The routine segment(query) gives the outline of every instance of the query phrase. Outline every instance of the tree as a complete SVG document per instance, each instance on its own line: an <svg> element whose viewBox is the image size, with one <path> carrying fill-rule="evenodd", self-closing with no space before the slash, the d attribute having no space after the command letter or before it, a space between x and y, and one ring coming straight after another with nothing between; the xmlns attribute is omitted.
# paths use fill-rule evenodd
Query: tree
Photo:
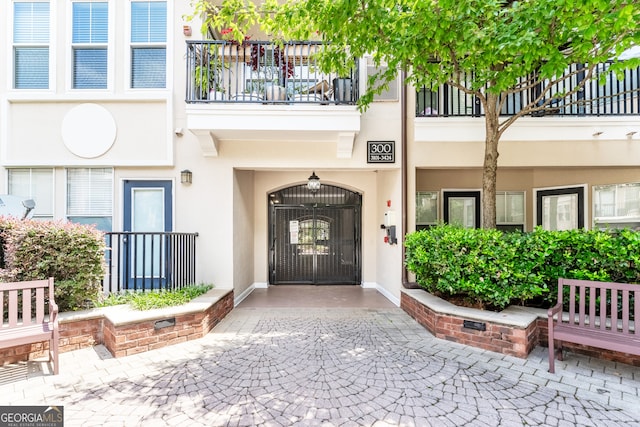
<svg viewBox="0 0 640 427"><path fill-rule="evenodd" d="M446 84L476 98L483 107L485 123L485 149L483 169L483 228L496 228L496 183L500 138L509 127L521 117L541 111L575 94L592 78L595 67L612 59L610 70L619 73L628 68L640 65L639 58L618 59L625 50L640 44L640 3L633 0L337 0L267 0L259 5L243 0L222 0L221 6L213 6L205 0L196 0L195 14L206 12L205 25L217 28L230 28L239 40L250 26L256 24L273 37L301 41L319 36L326 44L318 59L326 70L340 71L349 67L351 58L371 54L376 65L387 64L386 72L371 76L367 90L360 99L360 107L366 108L376 92L380 92L396 75L397 70L407 70L406 83L431 88ZM507 97L536 91L535 96L521 97L529 101L515 114L504 118L499 114ZM557 91L558 83L569 78L576 82L568 92ZM567 73L568 66L578 64Z"/></svg>

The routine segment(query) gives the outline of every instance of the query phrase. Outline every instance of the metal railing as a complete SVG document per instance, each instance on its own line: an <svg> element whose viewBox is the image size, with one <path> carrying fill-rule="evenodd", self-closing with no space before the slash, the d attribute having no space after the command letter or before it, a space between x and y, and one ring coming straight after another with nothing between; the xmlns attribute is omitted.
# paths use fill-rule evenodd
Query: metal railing
<svg viewBox="0 0 640 427"><path fill-rule="evenodd" d="M153 289L174 290L196 283L196 241L197 233L161 232L107 232L105 236L107 248L106 256L107 274L104 280L104 291L108 293L119 292L126 290L149 290Z"/></svg>
<svg viewBox="0 0 640 427"><path fill-rule="evenodd" d="M551 101L544 109L532 112L531 116L607 116L640 115L640 67L625 70L624 76L619 76L610 70L611 63L603 63L597 65L591 78L585 82L584 87L575 91L586 76L583 64L572 64L546 94L547 100L557 94L559 99ZM416 117L471 116L484 116L484 109L477 98L449 85L444 85L434 90L423 88L417 91ZM530 89L508 95L501 110L501 115L515 115L525 106L539 98L543 86L548 85L548 80ZM522 77L518 83L524 87L529 79ZM542 98L537 105L542 106L546 99ZM576 91L567 97L562 95Z"/></svg>
<svg viewBox="0 0 640 427"><path fill-rule="evenodd" d="M355 104L359 97L358 71L356 66L347 76L339 76L334 73L322 73L317 65L314 55L322 45L318 41L290 42L280 45L268 42L246 40L243 44L221 40L203 41L187 41L186 68L186 103L244 103L277 104Z"/></svg>

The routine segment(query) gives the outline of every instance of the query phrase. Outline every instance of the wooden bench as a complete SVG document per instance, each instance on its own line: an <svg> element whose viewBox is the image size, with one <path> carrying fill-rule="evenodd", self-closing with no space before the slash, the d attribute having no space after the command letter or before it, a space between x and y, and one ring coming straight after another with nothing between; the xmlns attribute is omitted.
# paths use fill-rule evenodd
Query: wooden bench
<svg viewBox="0 0 640 427"><path fill-rule="evenodd" d="M640 284L629 284L567 279L561 278L558 281L558 302L554 307L548 310L549 372L554 373L554 359L562 360L562 342L568 342L640 356ZM563 311L563 302L568 303L568 311ZM568 300L565 299L565 289L568 289Z"/></svg>
<svg viewBox="0 0 640 427"><path fill-rule="evenodd" d="M58 307L54 299L54 282L52 278L46 280L41 280L7 283L0 283L0 299L2 303L0 310L0 348L4 348L49 341L49 361L53 363L53 373L57 375L59 371L58 356L58 344L59 340L58 323ZM48 298L48 310L45 310L46 304ZM35 301L35 313L32 309ZM48 287L48 294L44 291Z"/></svg>

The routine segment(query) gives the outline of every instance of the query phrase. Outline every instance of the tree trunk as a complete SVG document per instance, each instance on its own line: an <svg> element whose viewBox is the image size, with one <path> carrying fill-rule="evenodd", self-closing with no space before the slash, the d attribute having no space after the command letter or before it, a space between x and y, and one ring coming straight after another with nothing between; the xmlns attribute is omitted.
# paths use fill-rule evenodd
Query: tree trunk
<svg viewBox="0 0 640 427"><path fill-rule="evenodd" d="M496 228L496 188L498 161L499 123L499 113L497 109L498 96L493 94L487 94L485 109L485 123L486 127L485 144L485 151L482 181L483 190L482 199L482 227L486 229Z"/></svg>

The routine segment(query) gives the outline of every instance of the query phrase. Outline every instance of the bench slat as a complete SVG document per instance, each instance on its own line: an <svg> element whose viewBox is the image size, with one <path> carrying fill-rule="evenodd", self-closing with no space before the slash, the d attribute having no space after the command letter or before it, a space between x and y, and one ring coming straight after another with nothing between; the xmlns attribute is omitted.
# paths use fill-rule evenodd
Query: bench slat
<svg viewBox="0 0 640 427"><path fill-rule="evenodd" d="M49 323L44 323L38 325L34 324L27 326L21 326L10 329L0 329L0 348L6 348L24 344L42 341L49 341L54 327Z"/></svg>
<svg viewBox="0 0 640 427"><path fill-rule="evenodd" d="M616 335L605 332L587 330L563 326L560 326L555 329L554 334L556 340L570 342L590 346L637 355L640 355L640 337Z"/></svg>
<svg viewBox="0 0 640 427"><path fill-rule="evenodd" d="M22 323L27 325L32 323L31 308L31 289L24 289L21 291L22 297L22 308L23 306L22 315Z"/></svg>
<svg viewBox="0 0 640 427"><path fill-rule="evenodd" d="M9 293L9 308L8 306L9 317L8 319L10 327L15 327L18 322L18 301L17 290L10 290Z"/></svg>

